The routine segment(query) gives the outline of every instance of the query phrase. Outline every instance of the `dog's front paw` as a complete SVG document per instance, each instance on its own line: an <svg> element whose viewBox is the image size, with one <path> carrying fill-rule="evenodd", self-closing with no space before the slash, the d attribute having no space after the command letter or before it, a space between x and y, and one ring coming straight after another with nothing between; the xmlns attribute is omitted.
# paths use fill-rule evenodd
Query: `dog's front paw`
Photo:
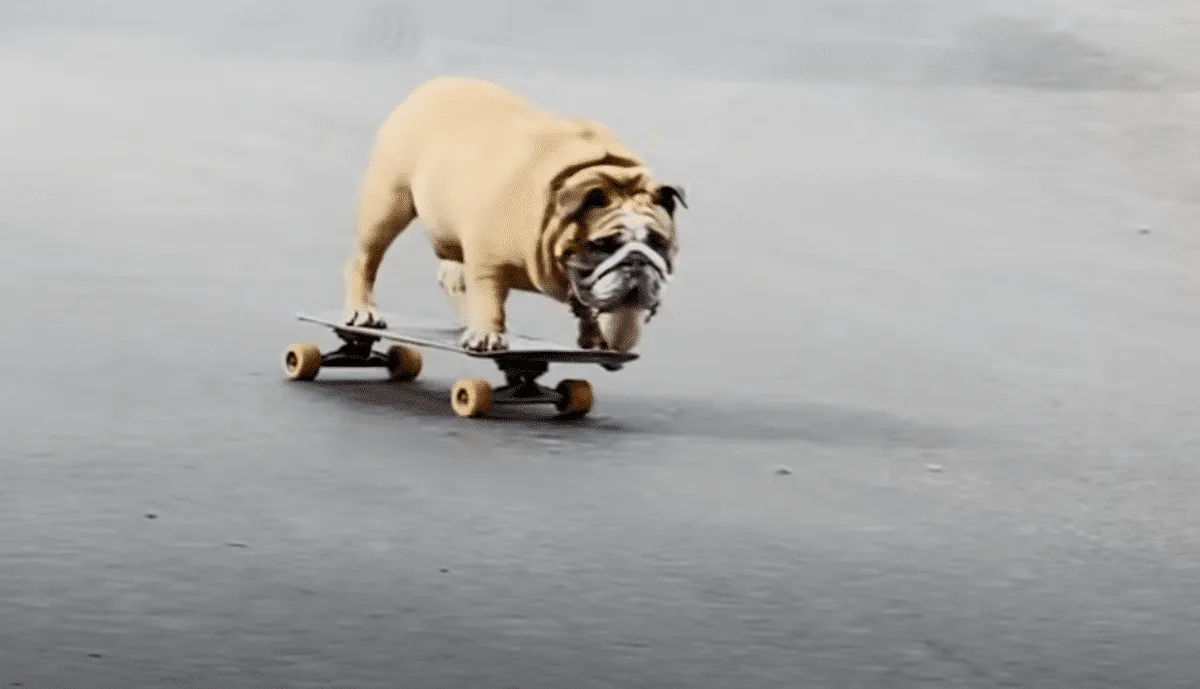
<svg viewBox="0 0 1200 689"><path fill-rule="evenodd" d="M384 318L378 314L376 310L372 307L359 307L352 309L348 309L345 324L352 326L371 328L386 329L387 324Z"/></svg>
<svg viewBox="0 0 1200 689"><path fill-rule="evenodd" d="M581 349L590 350L606 350L610 349L607 343L602 336L598 332L588 337L582 336L576 341L578 345Z"/></svg>
<svg viewBox="0 0 1200 689"><path fill-rule="evenodd" d="M466 349L477 352L500 351L508 349L508 338L504 333L492 331L484 332L467 329L460 339L460 345Z"/></svg>
<svg viewBox="0 0 1200 689"><path fill-rule="evenodd" d="M591 329L583 328L577 339L577 347L588 350L593 349L605 349L605 343L598 329L593 328Z"/></svg>
<svg viewBox="0 0 1200 689"><path fill-rule="evenodd" d="M579 330L577 341L577 346L582 349L588 350L595 349L603 350L608 348L601 332L597 324L593 321L585 320L581 320Z"/></svg>

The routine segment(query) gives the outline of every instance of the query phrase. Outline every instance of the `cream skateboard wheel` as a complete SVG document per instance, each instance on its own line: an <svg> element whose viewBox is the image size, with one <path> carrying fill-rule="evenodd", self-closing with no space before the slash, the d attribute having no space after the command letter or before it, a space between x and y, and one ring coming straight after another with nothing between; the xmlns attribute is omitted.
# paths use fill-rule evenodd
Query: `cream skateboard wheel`
<svg viewBox="0 0 1200 689"><path fill-rule="evenodd" d="M455 413L462 417L478 417L486 415L491 410L493 401L493 387L487 380L480 378L458 380L451 390L451 404Z"/></svg>
<svg viewBox="0 0 1200 689"><path fill-rule="evenodd" d="M317 375L321 367L322 357L319 347L313 344L304 343L291 345L285 352L283 365L285 373L290 380L313 380Z"/></svg>

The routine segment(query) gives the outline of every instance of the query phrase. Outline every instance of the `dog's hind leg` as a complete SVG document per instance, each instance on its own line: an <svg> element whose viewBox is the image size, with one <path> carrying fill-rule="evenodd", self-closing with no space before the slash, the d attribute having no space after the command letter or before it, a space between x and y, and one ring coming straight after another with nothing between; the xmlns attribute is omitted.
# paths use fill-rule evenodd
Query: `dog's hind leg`
<svg viewBox="0 0 1200 689"><path fill-rule="evenodd" d="M460 261L441 259L439 263L437 280L439 284L451 302L461 322L465 326L469 325L469 314L467 309L465 271L464 264Z"/></svg>
<svg viewBox="0 0 1200 689"><path fill-rule="evenodd" d="M346 324L382 328L387 326L376 310L375 287L379 268L386 252L396 238L417 217L411 191L406 186L394 184L392 178L374 169L369 169L360 196L355 246L352 257L344 265L344 279Z"/></svg>

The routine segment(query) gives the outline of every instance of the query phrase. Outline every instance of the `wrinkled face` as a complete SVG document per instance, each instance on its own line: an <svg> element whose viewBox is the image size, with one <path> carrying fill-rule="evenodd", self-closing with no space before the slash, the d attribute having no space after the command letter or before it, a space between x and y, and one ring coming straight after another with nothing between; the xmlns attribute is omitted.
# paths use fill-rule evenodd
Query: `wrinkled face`
<svg viewBox="0 0 1200 689"><path fill-rule="evenodd" d="M573 293L587 306L603 314L618 309L652 310L658 307L664 290L673 272L677 249L674 218L677 202L684 203L682 190L677 187L644 183L623 186L596 181L576 190L574 216L580 227L579 239L564 260Z"/></svg>

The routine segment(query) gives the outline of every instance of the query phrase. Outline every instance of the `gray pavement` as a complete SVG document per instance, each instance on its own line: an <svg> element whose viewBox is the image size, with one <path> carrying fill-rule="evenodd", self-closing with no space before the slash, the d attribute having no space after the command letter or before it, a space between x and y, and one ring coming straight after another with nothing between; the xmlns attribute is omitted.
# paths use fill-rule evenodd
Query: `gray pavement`
<svg viewBox="0 0 1200 689"><path fill-rule="evenodd" d="M1200 681L1200 471L1200 222L1200 70L1183 58L1199 32L1164 1L1135 14L1117 1L728 3L715 9L639 3L326 3L96 3L6 2L0 15L0 304L7 324L0 357L0 687L632 688L1195 687ZM279 355L291 341L333 342L322 329L291 321L293 311L337 308L355 191L376 123L414 84L443 71L488 75L552 107L603 119L688 192L679 275L634 364L619 373L572 365L552 373L590 378L599 398L592 419L559 424L533 409L466 423L450 414L446 389L456 377L493 373L483 362L429 352L422 383L398 387L368 374L332 373L309 385L283 382ZM399 239L382 268L381 308L448 318L421 228ZM569 315L544 299L516 297L513 328L558 339L571 336Z"/></svg>

